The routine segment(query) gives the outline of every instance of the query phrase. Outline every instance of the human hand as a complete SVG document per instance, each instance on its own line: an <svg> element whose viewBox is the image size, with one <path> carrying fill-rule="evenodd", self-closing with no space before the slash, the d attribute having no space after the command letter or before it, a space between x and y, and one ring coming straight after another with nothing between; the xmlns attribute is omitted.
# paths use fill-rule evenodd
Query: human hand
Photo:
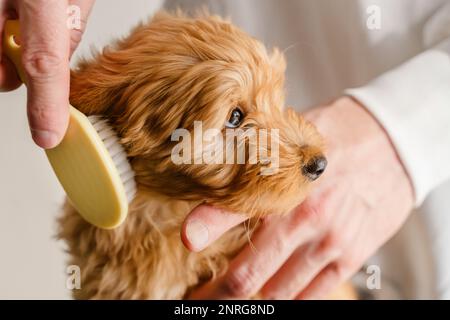
<svg viewBox="0 0 450 320"><path fill-rule="evenodd" d="M272 215L265 217L252 239L253 249L249 244L231 261L229 269L224 276L203 286L192 294L191 298L202 299L248 298L259 292L265 299L324 298L336 287L354 274L370 256L396 232L404 222L413 206L413 190L408 177L385 131L371 115L352 98L344 97L327 106L316 108L304 115L314 123L325 138L328 146L327 157L329 165L316 187L307 199L287 216ZM186 219L182 229L182 239L187 248L193 251L199 251L206 247L232 227L244 221L247 217L200 205L193 210Z"/></svg>
<svg viewBox="0 0 450 320"><path fill-rule="evenodd" d="M51 148L56 146L62 139L68 126L69 94L70 74L69 61L71 55L79 43L86 24L86 20L95 1L93 0L0 0L0 34L2 34L6 20L19 17L21 30L22 61L27 79L28 94L27 103L28 116L32 137L36 144L43 148ZM8 91L17 88L21 83L13 65L3 53L2 46L0 42L0 91ZM80 9L81 17L81 29L68 29L67 24L68 15L67 10L69 5L77 5Z"/></svg>

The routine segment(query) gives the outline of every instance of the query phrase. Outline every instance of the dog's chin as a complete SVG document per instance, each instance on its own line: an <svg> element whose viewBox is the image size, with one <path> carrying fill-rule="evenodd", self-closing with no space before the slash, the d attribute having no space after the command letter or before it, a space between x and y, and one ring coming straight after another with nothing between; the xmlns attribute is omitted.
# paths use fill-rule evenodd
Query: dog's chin
<svg viewBox="0 0 450 320"><path fill-rule="evenodd" d="M234 165L230 166L218 165L175 165L167 159L154 165L147 158L135 159L133 164L139 189L171 199L196 204L202 203L221 208L227 211L243 213L251 217L261 217L271 214L284 214L289 212L303 201L311 188L311 181L300 174L293 174L294 168L281 170L273 175L260 175L261 167L257 165Z"/></svg>

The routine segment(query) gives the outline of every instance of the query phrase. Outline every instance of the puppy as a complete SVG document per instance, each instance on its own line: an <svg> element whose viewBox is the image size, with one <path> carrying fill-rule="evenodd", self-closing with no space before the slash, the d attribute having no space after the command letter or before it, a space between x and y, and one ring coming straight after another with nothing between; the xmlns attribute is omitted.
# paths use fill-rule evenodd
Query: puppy
<svg viewBox="0 0 450 320"><path fill-rule="evenodd" d="M89 61L82 61L71 75L71 103L86 115L105 115L118 134L136 174L137 194L130 206L128 218L119 228L112 230L101 230L89 224L67 203L59 223L59 237L66 241L71 263L81 267L81 290L74 290L74 297L82 299L178 299L186 297L192 289L224 273L230 260L248 240L248 231L244 225L237 226L201 252L191 252L185 249L180 239L180 229L187 214L196 206L202 203L235 212L247 213L254 221L269 214L284 214L303 201L312 183L324 170L323 141L315 127L293 111L284 109L284 73L286 65L283 55L276 49L270 52L259 42L229 23L216 16L200 15L195 18L159 12L147 23L136 27L129 36L108 47ZM247 154L242 163L212 162L174 163L172 150L179 143L173 139L173 132L180 128L193 135L196 121L201 122L203 131L214 128L222 137L238 129L240 135L255 129L276 132L278 159L276 168L272 160L262 157L253 162ZM247 150L252 146L249 139L239 145ZM270 142L264 149L268 153L276 151ZM205 151L195 151L188 158L197 158ZM230 284L229 290L239 290L239 284ZM224 143L223 150L230 148L230 144ZM242 296L256 293L241 292ZM273 169L268 175L265 169Z"/></svg>

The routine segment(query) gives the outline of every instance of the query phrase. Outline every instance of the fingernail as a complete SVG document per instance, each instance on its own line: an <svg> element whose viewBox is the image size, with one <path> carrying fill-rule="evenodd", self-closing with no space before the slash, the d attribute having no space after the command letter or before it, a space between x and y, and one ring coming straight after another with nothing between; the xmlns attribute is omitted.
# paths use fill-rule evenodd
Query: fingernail
<svg viewBox="0 0 450 320"><path fill-rule="evenodd" d="M34 141L37 144L41 147L45 149L53 148L57 145L59 141L58 136L54 133L49 131L43 130L39 130L31 129L31 133Z"/></svg>
<svg viewBox="0 0 450 320"><path fill-rule="evenodd" d="M186 227L186 236L190 243L196 251L197 250L202 250L207 244L209 237L209 231L205 224L198 220L192 220L194 221L189 221Z"/></svg>

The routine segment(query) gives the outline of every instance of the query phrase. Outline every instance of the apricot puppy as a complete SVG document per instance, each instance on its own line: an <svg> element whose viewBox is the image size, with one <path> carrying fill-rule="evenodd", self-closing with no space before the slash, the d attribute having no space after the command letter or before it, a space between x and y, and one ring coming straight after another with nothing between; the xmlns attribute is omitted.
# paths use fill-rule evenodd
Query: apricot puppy
<svg viewBox="0 0 450 320"><path fill-rule="evenodd" d="M285 61L283 55L276 49L269 53L262 44L217 16L201 15L195 18L160 12L147 23L136 27L129 36L106 48L89 61L83 61L72 74L70 103L88 115L104 115L119 134L135 173L138 191L126 221L116 230L101 230L89 224L67 203L59 222L59 236L67 242L71 263L81 267L81 290L74 290L74 297L84 299L177 299L185 297L195 287L223 273L230 259L248 240L247 229L242 225L236 227L203 251L197 253L186 251L180 239L180 228L187 214L198 204L205 203L235 212L244 212L255 220L265 215L286 213L302 202L311 184L325 169L326 161L323 155L322 139L313 126L292 110L284 110L284 81ZM208 142L199 152L195 140L195 127L200 122L203 131L214 128L224 140L232 131L237 139L250 132L266 131L269 143L263 146L260 139L251 139L251 134L239 144ZM173 151L180 142L173 134L177 129L189 133L195 149L189 154L185 149L178 155L185 160L175 164ZM248 151L242 161L221 161L219 156L242 147ZM216 146L211 163L200 161L211 145ZM265 152L265 156L253 157L249 151L254 145Z"/></svg>

